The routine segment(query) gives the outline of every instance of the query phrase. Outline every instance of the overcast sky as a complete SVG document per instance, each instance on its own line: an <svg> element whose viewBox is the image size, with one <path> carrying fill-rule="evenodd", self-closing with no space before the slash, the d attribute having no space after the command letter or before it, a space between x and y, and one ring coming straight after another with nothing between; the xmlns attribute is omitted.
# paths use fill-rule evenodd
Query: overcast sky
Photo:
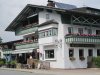
<svg viewBox="0 0 100 75"><path fill-rule="evenodd" d="M0 35L5 43L7 41L17 40L15 39L19 39L22 37L18 36L17 37L13 34L15 33L7 32L4 31L5 29L12 21L19 13L27 4L43 5L45 5L47 4L47 0L0 0ZM76 5L78 7L86 6L100 9L100 0L53 0L55 1L64 3Z"/></svg>

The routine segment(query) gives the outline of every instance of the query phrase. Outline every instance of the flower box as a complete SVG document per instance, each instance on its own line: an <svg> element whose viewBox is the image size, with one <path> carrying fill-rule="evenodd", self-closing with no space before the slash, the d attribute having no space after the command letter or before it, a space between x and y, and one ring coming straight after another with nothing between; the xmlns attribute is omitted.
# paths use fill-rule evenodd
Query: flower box
<svg viewBox="0 0 100 75"><path fill-rule="evenodd" d="M75 57L69 57L70 60L73 61L75 60Z"/></svg>
<svg viewBox="0 0 100 75"><path fill-rule="evenodd" d="M86 60L85 59L85 57L82 56L78 58L81 60L82 61Z"/></svg>
<svg viewBox="0 0 100 75"><path fill-rule="evenodd" d="M24 44L33 43L33 40L29 40L27 41L26 41L15 43L17 45Z"/></svg>
<svg viewBox="0 0 100 75"><path fill-rule="evenodd" d="M74 33L72 34L66 34L66 36L89 36L93 37L100 36L100 35L92 34L84 34Z"/></svg>

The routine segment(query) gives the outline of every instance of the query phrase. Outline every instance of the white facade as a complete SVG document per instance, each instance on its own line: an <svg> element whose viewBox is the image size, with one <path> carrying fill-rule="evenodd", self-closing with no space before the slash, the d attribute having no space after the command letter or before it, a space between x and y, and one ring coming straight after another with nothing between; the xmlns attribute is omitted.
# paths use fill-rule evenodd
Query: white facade
<svg viewBox="0 0 100 75"><path fill-rule="evenodd" d="M39 24L40 24L47 21L46 16L46 14L49 14L50 18L48 19L51 20L53 19L59 23L57 24L51 24L44 26L38 28L38 31L44 30L49 28L56 27L58 28L58 35L54 36L47 37L41 38L39 38L39 48L41 53L43 54L41 58L40 56L40 60L49 61L50 63L50 67L53 68L58 68L67 69L82 68L87 68L87 63L88 49L92 49L93 51L93 56L97 56L97 49L100 49L100 47L99 46L93 47L95 48L91 47L93 48L89 47L91 48L87 47L70 47L70 45L65 42L65 35L68 34L68 27L73 27L73 31L74 33L78 33L78 28L83 28L83 32L84 34L88 34L87 31L87 29L91 28L87 26L74 25L66 24L62 24L61 19L61 18L60 14L58 14L55 12L49 13L45 11L41 12L39 12ZM45 50L52 50L50 49L54 49L54 58L52 59L45 59ZM76 60L75 61L71 61L69 58L69 49L74 49L74 56ZM79 49L83 49L84 50L84 54L85 60L81 61L80 59L79 61ZM100 28L98 28L92 27L92 34L96 34L96 33L97 28L99 30Z"/></svg>
<svg viewBox="0 0 100 75"><path fill-rule="evenodd" d="M27 5L26 7L21 14L22 16L21 18L20 14L15 20L16 22L12 22L12 23L6 30L10 31L15 29L15 35L23 35L24 37L24 41L33 41L33 44L29 46L29 44L21 46L16 47L16 50L18 47L18 52L24 48L27 52L29 48L32 48L33 50L33 46L35 47L34 49L39 50L40 53L39 58L40 56L40 60L45 61L51 62L50 63L50 67L53 68L69 69L80 68L87 68L88 66L88 56L96 57L94 56L100 55L100 45L97 43L100 43L100 41L98 37L99 36L95 36L96 34L97 33L100 35L100 31L99 24L100 24L100 20L98 20L98 15L94 15L96 14L91 12L89 13L86 12L87 8L84 12L84 13L77 10L73 11L68 10L59 8L39 6ZM93 38L91 39L91 36L88 36L84 38L84 36L81 37L82 39L79 38L81 33L84 34L91 34L87 31L90 29L92 30ZM17 27L17 21L20 20L24 20L23 18L28 18L24 21L26 22L22 21L23 23L21 24L23 25L18 28L15 28ZM72 22L72 18L74 22L77 21L85 24L89 24L91 25L86 26L79 24L81 25L77 25L73 23ZM27 15L30 15L30 16L24 17L25 13L27 14L27 12L31 12ZM64 19L66 21L70 21L70 23L63 23ZM68 36L67 39L69 42L66 41L66 36L69 35L70 33L71 35L70 37ZM69 27L72 28L72 33L69 32ZM70 57L74 57L74 61L72 61ZM56 22L49 23L47 22L51 22L51 20ZM37 44L38 42L38 46L36 45L34 45L36 41ZM29 7L33 6L32 7L34 11L33 12L31 8ZM84 60L80 60L81 56ZM93 16L90 19L89 15ZM78 37L76 37L76 35L78 32ZM75 38L75 39L72 37L74 34ZM31 15L35 14L35 16L31 16ZM92 27L91 23L92 25L93 23L94 27ZM97 51L99 50L99 54L96 53L98 53ZM71 44L73 45L74 43L74 46L71 46ZM99 32L98 32L95 31L98 30ZM92 40L92 44L90 41ZM78 40L79 42L75 41ZM83 46L78 46L80 45L82 45ZM36 9L36 10L34 9L35 7ZM39 34L39 39L38 37ZM88 45L90 46L85 46ZM67 19L66 17L67 15ZM34 19L34 23L33 21ZM96 27L97 25L98 27ZM77 46L75 46L76 44ZM26 48L27 46L27 50ZM89 52L90 50L90 54ZM75 12L76 11L78 12ZM25 23L25 26L24 24ZM46 23L48 24L45 24ZM15 26L14 25L15 23ZM79 33L80 32L80 35ZM38 48L39 46L39 49Z"/></svg>

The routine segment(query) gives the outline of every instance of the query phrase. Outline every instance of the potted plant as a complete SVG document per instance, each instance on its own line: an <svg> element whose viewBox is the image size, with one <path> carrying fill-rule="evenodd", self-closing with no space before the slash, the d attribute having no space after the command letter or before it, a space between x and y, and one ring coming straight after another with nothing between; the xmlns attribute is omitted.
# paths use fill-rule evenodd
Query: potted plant
<svg viewBox="0 0 100 75"><path fill-rule="evenodd" d="M17 61L15 60L13 60L9 63L11 64L11 68L16 68Z"/></svg>
<svg viewBox="0 0 100 75"><path fill-rule="evenodd" d="M73 61L75 60L75 57L69 57L70 60Z"/></svg>
<svg viewBox="0 0 100 75"><path fill-rule="evenodd" d="M85 58L84 56L80 56L79 58L82 62L83 60L84 62Z"/></svg>
<svg viewBox="0 0 100 75"><path fill-rule="evenodd" d="M11 68L11 66L10 61L8 62L6 62L6 66L7 68Z"/></svg>

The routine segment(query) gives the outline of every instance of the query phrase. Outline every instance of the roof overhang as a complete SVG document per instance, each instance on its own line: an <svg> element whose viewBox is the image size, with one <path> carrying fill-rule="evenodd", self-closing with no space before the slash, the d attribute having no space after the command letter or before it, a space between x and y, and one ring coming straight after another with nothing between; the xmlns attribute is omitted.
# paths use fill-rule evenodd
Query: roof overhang
<svg viewBox="0 0 100 75"><path fill-rule="evenodd" d="M33 13L36 9L38 13L40 9L41 11L41 9L44 10L44 9L47 10L51 10L56 11L63 14L63 13L68 14L73 14L71 15L75 14L82 15L91 16L100 17L100 15L91 14L89 13L81 12L73 10L59 9L60 8L50 7L45 6L33 5L30 4L26 5L26 6L19 14L11 23L6 29L6 31L15 31L16 28L20 22L26 19L28 14L30 14L28 13L33 11Z"/></svg>
<svg viewBox="0 0 100 75"><path fill-rule="evenodd" d="M57 24L59 23L54 20L49 20L37 26L40 27L45 26L51 24Z"/></svg>

